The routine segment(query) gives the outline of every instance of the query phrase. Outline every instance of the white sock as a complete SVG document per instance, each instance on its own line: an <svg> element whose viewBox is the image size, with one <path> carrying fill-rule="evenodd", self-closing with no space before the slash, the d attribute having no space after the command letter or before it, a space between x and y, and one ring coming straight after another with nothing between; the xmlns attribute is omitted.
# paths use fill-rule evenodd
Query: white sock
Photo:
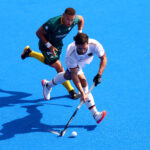
<svg viewBox="0 0 150 150"><path fill-rule="evenodd" d="M90 110L92 114L93 116L96 112L97 114L97 109L96 108L94 99L91 93L90 94L89 92L88 97L85 103L89 110ZM83 88L84 92L87 93L88 91L88 85L87 87Z"/></svg>
<svg viewBox="0 0 150 150"><path fill-rule="evenodd" d="M57 74L54 78L53 80L52 78L51 82L50 80L48 84L49 87L53 87L58 84L64 83L66 80L64 77L64 72L61 72Z"/></svg>
<svg viewBox="0 0 150 150"><path fill-rule="evenodd" d="M86 95L87 92L88 94L88 86L84 87L83 88L83 89Z"/></svg>
<svg viewBox="0 0 150 150"><path fill-rule="evenodd" d="M95 105L92 109L88 109L91 111L92 115L96 114L98 112L96 108L96 107Z"/></svg>

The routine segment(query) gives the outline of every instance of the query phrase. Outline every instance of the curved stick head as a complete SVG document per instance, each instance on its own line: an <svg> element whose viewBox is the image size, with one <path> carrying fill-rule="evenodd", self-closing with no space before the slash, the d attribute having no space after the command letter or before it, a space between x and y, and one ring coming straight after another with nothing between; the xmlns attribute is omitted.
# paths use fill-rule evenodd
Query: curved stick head
<svg viewBox="0 0 150 150"><path fill-rule="evenodd" d="M61 131L60 136L64 136L65 132L66 131Z"/></svg>

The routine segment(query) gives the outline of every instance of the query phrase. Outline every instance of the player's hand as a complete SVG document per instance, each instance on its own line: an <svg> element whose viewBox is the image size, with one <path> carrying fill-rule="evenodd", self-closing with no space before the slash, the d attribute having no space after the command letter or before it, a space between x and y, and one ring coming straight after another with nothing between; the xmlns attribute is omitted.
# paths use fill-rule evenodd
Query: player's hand
<svg viewBox="0 0 150 150"><path fill-rule="evenodd" d="M55 51L59 51L53 46L52 46L49 48L53 55L53 56L57 56L56 55Z"/></svg>
<svg viewBox="0 0 150 150"><path fill-rule="evenodd" d="M95 83L95 87L96 86L102 82L102 78L100 74L98 74L94 77L93 82Z"/></svg>
<svg viewBox="0 0 150 150"><path fill-rule="evenodd" d="M87 96L83 93L82 95L81 93L81 97L80 101L84 101L84 102L87 100Z"/></svg>

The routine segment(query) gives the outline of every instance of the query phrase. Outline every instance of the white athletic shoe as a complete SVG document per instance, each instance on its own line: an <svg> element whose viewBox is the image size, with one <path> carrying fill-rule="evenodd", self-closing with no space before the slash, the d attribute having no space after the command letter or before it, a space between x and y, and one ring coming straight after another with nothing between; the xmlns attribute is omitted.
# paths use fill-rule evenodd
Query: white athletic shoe
<svg viewBox="0 0 150 150"><path fill-rule="evenodd" d="M45 99L46 100L50 100L50 93L52 89L51 87L48 87L48 81L44 79L43 79L41 83L42 83L43 89L43 95Z"/></svg>
<svg viewBox="0 0 150 150"><path fill-rule="evenodd" d="M107 113L105 110L103 112L99 112L95 113L93 117L94 117L94 118L98 124L103 120Z"/></svg>

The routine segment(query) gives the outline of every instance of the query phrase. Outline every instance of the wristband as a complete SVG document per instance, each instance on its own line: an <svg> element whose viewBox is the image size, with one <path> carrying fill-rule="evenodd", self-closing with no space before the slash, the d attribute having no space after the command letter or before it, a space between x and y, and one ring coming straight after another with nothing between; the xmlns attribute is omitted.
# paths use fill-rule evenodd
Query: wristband
<svg viewBox="0 0 150 150"><path fill-rule="evenodd" d="M82 33L82 30L78 30L78 33Z"/></svg>
<svg viewBox="0 0 150 150"><path fill-rule="evenodd" d="M53 45L49 42L48 42L44 44L46 45L45 46L48 48L49 48Z"/></svg>

